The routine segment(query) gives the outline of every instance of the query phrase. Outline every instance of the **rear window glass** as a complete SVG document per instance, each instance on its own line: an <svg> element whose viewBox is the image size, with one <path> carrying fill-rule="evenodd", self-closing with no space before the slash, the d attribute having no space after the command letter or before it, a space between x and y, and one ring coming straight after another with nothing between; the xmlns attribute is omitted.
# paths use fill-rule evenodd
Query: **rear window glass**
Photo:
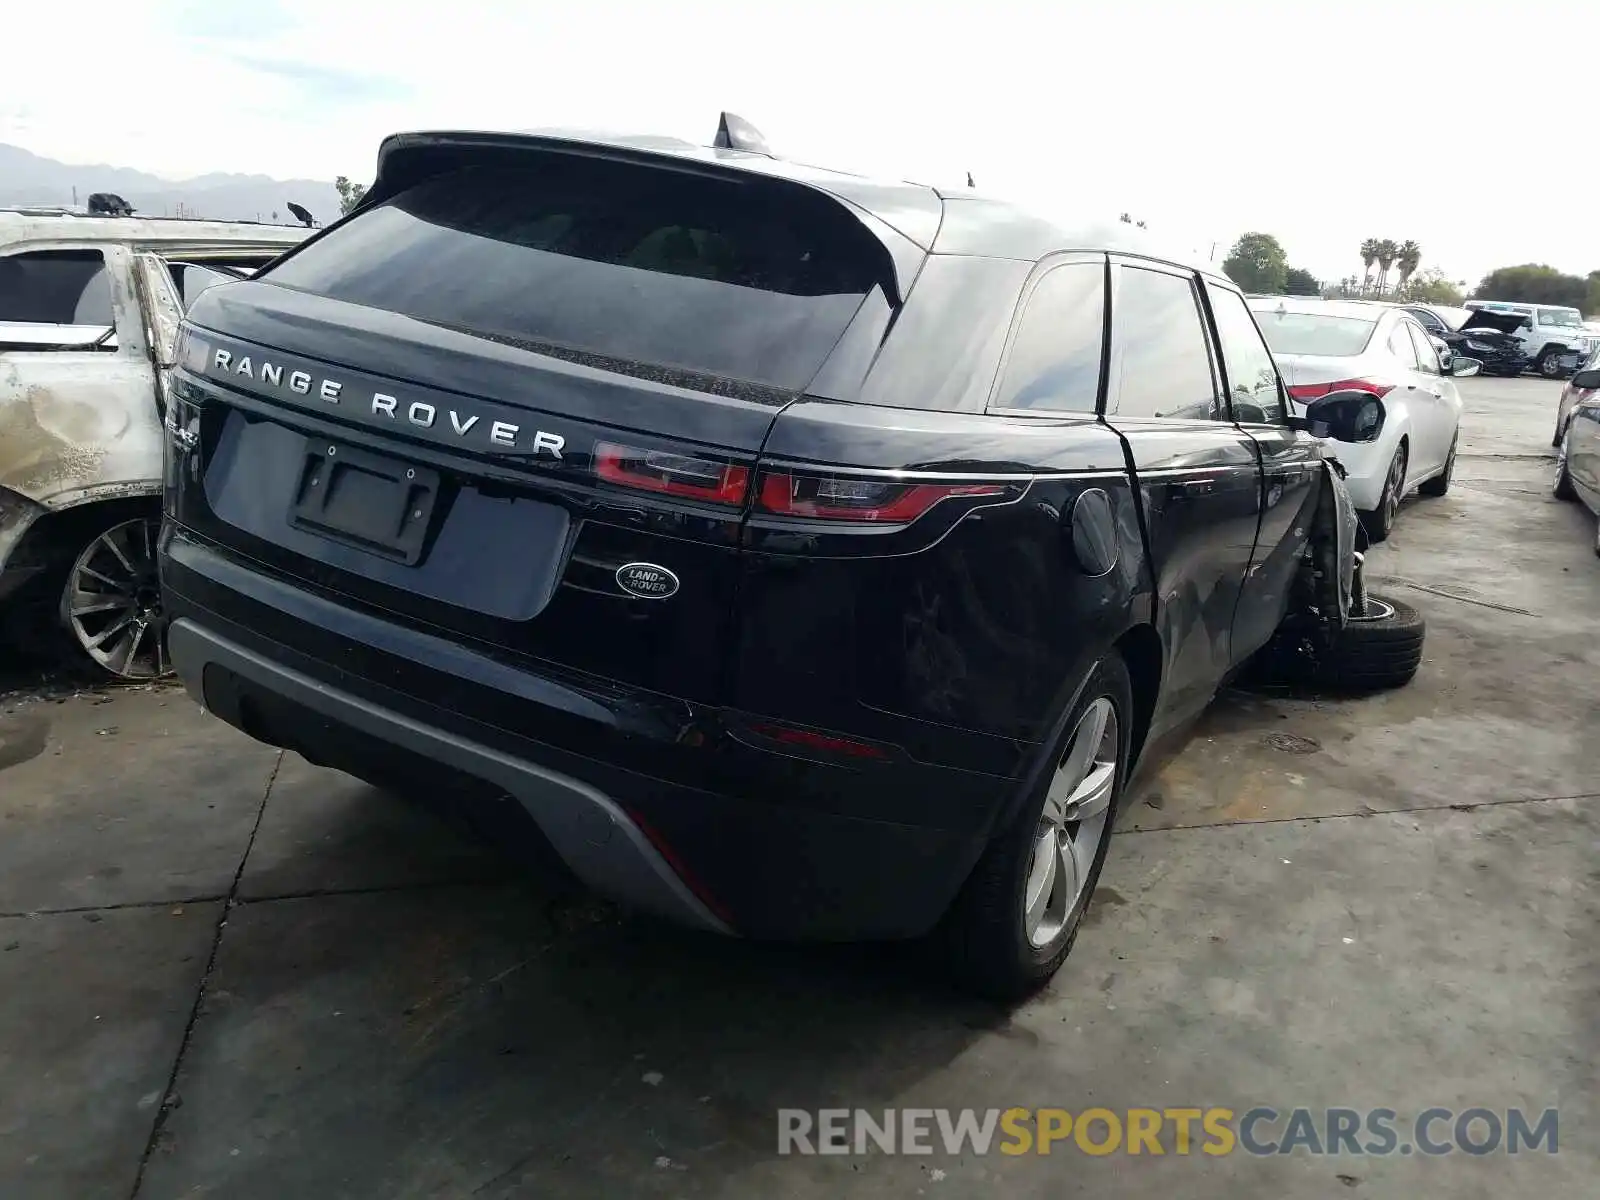
<svg viewBox="0 0 1600 1200"><path fill-rule="evenodd" d="M325 235L261 276L266 281L556 353L576 351L617 369L668 368L798 391L809 383L886 267L887 253L854 218L828 198L765 182L736 183L623 164L581 161L540 168L478 167L427 180Z"/></svg>
<svg viewBox="0 0 1600 1200"><path fill-rule="evenodd" d="M1376 319L1371 319L1255 308L1254 315L1263 336L1274 353L1338 357L1354 356L1364 351L1374 331Z"/></svg>

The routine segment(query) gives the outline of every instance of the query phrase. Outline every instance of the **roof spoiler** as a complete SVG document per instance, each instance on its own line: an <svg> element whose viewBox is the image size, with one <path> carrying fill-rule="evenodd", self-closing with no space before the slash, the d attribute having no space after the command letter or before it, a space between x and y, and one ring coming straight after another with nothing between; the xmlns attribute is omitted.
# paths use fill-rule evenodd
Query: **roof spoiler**
<svg viewBox="0 0 1600 1200"><path fill-rule="evenodd" d="M736 114L724 111L720 115L719 126L713 142L714 147L738 150L775 157L766 138L753 124Z"/></svg>

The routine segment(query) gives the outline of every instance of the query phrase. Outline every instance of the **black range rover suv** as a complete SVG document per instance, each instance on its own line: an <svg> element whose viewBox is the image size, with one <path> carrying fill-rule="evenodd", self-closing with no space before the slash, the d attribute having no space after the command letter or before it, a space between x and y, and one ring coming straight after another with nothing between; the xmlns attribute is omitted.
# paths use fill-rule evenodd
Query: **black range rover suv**
<svg viewBox="0 0 1600 1200"><path fill-rule="evenodd" d="M1287 625L1351 683L1402 683L1417 668L1421 624L1402 605L1362 600L1349 500L1305 419L1286 419L1279 376L1240 293L1227 279L1139 248L1131 225L1063 230L998 201L817 170L727 146L467 132L391 136L366 202L250 280L207 290L188 312L171 377L162 567L172 660L207 708L253 736L385 785L461 781L519 801L574 873L602 893L707 929L767 938L941 938L966 980L991 994L1016 995L1049 977L1067 953L1101 868L1119 797L1140 754L1203 708L1224 679ZM1327 425L1353 439L1382 419L1378 400L1358 396L1359 420Z"/></svg>

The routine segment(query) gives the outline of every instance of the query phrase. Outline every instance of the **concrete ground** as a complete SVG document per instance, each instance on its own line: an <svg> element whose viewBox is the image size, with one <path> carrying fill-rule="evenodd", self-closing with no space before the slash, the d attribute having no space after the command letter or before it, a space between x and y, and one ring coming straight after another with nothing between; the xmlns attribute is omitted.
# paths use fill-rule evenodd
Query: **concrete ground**
<svg viewBox="0 0 1600 1200"><path fill-rule="evenodd" d="M103 1198L742 1197L1165 1195L1238 1198L1592 1196L1600 955L1596 950L1600 684L1593 518L1548 496L1549 436L1559 384L1472 379L1456 486L1447 498L1409 502L1391 541L1370 557L1377 587L1427 614L1428 655L1413 686L1375 699L1336 702L1232 691L1220 699L1186 750L1128 802L1091 921L1053 988L1013 1013L950 996L907 953L766 947L701 938L621 915L593 900L556 897L444 819L246 740L169 688L34 691L0 699L0 1198ZM778 1157L779 1107L1219 1107L1391 1107L1407 1121L1426 1108L1560 1109L1559 1155L1177 1156L1088 1156L1066 1142L1043 1155Z"/></svg>

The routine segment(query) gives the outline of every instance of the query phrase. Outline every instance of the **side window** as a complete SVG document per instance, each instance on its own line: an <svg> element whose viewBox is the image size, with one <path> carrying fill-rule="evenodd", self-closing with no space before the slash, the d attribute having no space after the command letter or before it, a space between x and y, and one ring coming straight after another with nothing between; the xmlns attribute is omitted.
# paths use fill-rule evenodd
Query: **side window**
<svg viewBox="0 0 1600 1200"><path fill-rule="evenodd" d="M1444 332L1443 322L1435 315L1425 310L1411 310L1406 311L1416 318L1428 332L1435 334Z"/></svg>
<svg viewBox="0 0 1600 1200"><path fill-rule="evenodd" d="M1283 402L1275 362L1243 298L1235 292L1208 283L1206 287L1216 322L1227 378L1234 420L1244 423L1276 423L1283 420Z"/></svg>
<svg viewBox="0 0 1600 1200"><path fill-rule="evenodd" d="M200 293L217 284L236 281L244 276L231 268L216 268L191 263L169 262L168 267L185 309L191 306Z"/></svg>
<svg viewBox="0 0 1600 1200"><path fill-rule="evenodd" d="M1077 262L1060 265L1043 276L1029 295L1003 373L1002 383L993 407L1039 411L1095 412L1097 406L1104 331L1104 264L1100 262Z"/></svg>
<svg viewBox="0 0 1600 1200"><path fill-rule="evenodd" d="M1115 412L1120 416L1197 420L1224 420L1213 374L1207 336L1193 282L1189 277L1130 266L1120 266L1113 306Z"/></svg>
<svg viewBox="0 0 1600 1200"><path fill-rule="evenodd" d="M1396 323L1387 338L1387 346L1391 354L1405 367L1412 370L1420 369L1416 347L1408 334L1408 324L1403 321Z"/></svg>
<svg viewBox="0 0 1600 1200"><path fill-rule="evenodd" d="M1409 330L1415 349L1416 356L1420 365L1420 370L1424 373L1437 375L1442 373L1438 354L1425 331L1417 326L1411 325Z"/></svg>
<svg viewBox="0 0 1600 1200"><path fill-rule="evenodd" d="M110 284L104 257L99 250L51 250L24 252L0 258L0 322L108 328L114 323Z"/></svg>

